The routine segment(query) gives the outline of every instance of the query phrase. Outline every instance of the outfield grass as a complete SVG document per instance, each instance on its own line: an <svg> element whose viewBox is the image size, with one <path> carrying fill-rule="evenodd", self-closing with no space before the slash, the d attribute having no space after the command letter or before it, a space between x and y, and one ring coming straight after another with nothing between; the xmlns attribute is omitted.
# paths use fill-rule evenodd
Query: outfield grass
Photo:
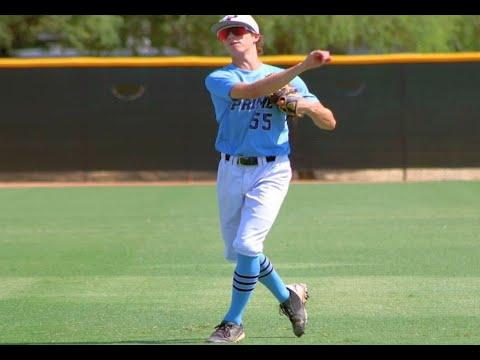
<svg viewBox="0 0 480 360"><path fill-rule="evenodd" d="M230 302L232 266L223 260L214 186L114 187L0 189L0 343L68 343L201 344L221 319ZM480 181L395 184L297 184L292 186L275 225L266 241L266 252L286 282L307 282L311 296L308 304L309 324L303 338L294 337L287 319L279 315L276 301L261 285L257 287L245 315L246 344L480 344Z"/></svg>

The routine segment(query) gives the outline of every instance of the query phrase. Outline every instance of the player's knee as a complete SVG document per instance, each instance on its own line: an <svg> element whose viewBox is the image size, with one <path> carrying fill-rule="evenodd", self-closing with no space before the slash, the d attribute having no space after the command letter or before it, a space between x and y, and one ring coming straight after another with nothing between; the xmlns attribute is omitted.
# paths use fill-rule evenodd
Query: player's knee
<svg viewBox="0 0 480 360"><path fill-rule="evenodd" d="M233 244L233 247L237 253L246 256L258 256L261 252L262 254L263 247L261 244L255 243L248 243L235 241Z"/></svg>

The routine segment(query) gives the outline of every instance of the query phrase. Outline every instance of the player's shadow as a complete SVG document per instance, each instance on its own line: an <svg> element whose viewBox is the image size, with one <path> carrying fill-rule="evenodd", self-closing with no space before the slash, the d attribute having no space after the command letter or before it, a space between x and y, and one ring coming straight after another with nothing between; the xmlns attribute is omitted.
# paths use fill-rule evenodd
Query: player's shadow
<svg viewBox="0 0 480 360"><path fill-rule="evenodd" d="M112 341L102 342L98 341L92 342L67 342L45 343L29 343L23 345L197 345L201 344L210 345L216 345L211 343L206 342L206 338L185 338L181 339L173 339L151 340L142 340L134 341L136 340L122 341ZM252 336L251 339L291 339L291 337L287 336Z"/></svg>
<svg viewBox="0 0 480 360"><path fill-rule="evenodd" d="M185 345L192 344L197 344L214 345L216 344L207 343L205 339L168 339L164 340L160 340L150 343L157 344L180 344L178 345L185 344ZM267 341L273 339L292 339L292 337L290 336L251 336L248 338L257 340L264 339Z"/></svg>
<svg viewBox="0 0 480 360"><path fill-rule="evenodd" d="M39 342L31 342L19 344L6 344L9 345L34 345L32 346L41 345L58 345L62 346L89 345L151 345L174 344L184 345L195 344L199 344L206 343L205 338L186 338L184 339L175 339L153 340L140 340L118 341L89 341L67 342L51 342L47 343Z"/></svg>
<svg viewBox="0 0 480 360"><path fill-rule="evenodd" d="M167 339L151 341L126 341L111 343L112 344L128 344L149 345L176 344L180 345L199 344L207 344L205 340L205 338L189 338L185 339Z"/></svg>

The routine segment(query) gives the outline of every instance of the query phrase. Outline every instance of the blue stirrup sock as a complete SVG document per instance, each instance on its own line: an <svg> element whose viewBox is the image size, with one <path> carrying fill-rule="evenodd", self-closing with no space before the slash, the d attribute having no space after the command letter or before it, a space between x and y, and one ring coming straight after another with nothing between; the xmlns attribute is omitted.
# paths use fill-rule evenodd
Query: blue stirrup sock
<svg viewBox="0 0 480 360"><path fill-rule="evenodd" d="M254 256L254 257L237 254L237 264L233 275L232 296L230 308L224 318L224 321L232 322L240 325L242 322L242 316L255 287L258 279L260 268L260 264L258 256Z"/></svg>
<svg viewBox="0 0 480 360"><path fill-rule="evenodd" d="M272 264L266 255L261 254L257 257L259 258L260 268L259 281L269 289L271 293L275 296L280 303L285 302L290 297L290 293L286 286L274 268Z"/></svg>

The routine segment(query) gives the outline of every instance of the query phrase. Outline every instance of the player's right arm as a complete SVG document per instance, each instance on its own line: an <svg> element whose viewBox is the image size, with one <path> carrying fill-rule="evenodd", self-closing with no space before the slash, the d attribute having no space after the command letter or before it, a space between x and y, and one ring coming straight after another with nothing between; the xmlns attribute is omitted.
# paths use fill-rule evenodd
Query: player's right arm
<svg viewBox="0 0 480 360"><path fill-rule="evenodd" d="M271 75L255 82L249 84L241 82L234 85L230 92L230 97L234 99L253 99L268 95L281 88L292 81L297 76L305 71L322 66L330 61L330 55L328 51L316 50L310 53L302 62L280 72Z"/></svg>

